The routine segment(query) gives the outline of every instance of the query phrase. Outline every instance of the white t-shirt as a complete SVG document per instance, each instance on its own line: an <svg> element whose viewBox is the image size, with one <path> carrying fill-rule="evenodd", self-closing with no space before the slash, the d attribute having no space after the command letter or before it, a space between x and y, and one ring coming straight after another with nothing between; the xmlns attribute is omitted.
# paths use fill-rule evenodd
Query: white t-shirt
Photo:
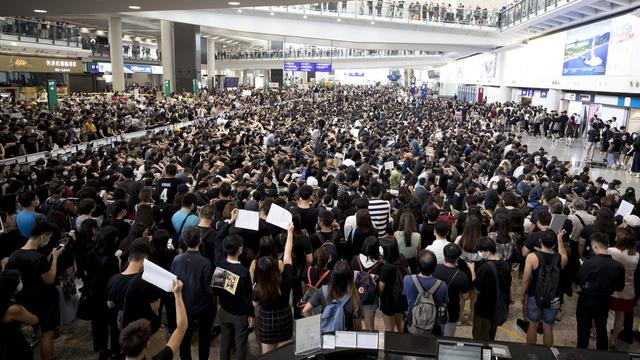
<svg viewBox="0 0 640 360"><path fill-rule="evenodd" d="M449 244L449 243L450 242L445 239L436 239L432 244L426 247L426 250L430 250L431 251L435 254L437 261L438 264L444 264L445 261L443 251L445 246Z"/></svg>

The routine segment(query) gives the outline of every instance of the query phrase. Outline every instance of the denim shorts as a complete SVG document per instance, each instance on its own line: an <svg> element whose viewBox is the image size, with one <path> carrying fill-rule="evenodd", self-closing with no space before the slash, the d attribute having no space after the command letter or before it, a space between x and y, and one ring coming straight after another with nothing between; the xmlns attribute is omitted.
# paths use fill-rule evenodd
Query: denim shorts
<svg viewBox="0 0 640 360"><path fill-rule="evenodd" d="M548 325L553 325L555 321L556 315L558 310L554 309L540 308L538 305L534 296L530 296L528 299L527 310L527 317L530 322L540 322L542 319L542 322Z"/></svg>

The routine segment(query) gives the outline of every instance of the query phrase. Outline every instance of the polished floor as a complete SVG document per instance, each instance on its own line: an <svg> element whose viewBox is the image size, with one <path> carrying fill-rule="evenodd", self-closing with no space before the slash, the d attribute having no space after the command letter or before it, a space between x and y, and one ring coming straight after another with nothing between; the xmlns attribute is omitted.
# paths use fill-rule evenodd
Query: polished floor
<svg viewBox="0 0 640 360"><path fill-rule="evenodd" d="M553 141L547 138L535 137L523 135L523 144L527 145L530 153L542 147L549 153L549 156L557 156L560 161L571 161L573 169L581 171L583 167L589 165L587 155L586 142L582 139L575 139L573 143L570 147L563 141ZM605 180L610 181L616 179L620 180L622 184L620 191L623 192L629 186L633 187L637 189L640 187L640 178L631 175L625 170L616 170L602 167L602 162L604 155L597 150L593 158L594 163L598 163L599 167L591 166L591 172L592 179L602 176ZM629 159L628 165L630 168L631 162Z"/></svg>
<svg viewBox="0 0 640 360"><path fill-rule="evenodd" d="M97 355L92 350L90 327L88 322L77 320L70 326L55 341L55 355L57 359L79 360L84 359L97 359ZM551 156L556 155L561 161L571 161L574 168L581 169L586 163L586 156L587 152L580 138L570 147L562 142L553 142L549 139L535 138L525 135L522 140L532 150L543 146ZM575 312L577 295L571 298L566 298L563 306L562 319L554 324L554 343L559 346L575 347L577 342ZM522 293L519 279L514 279L512 290L514 302L510 307L509 320L497 330L497 340L516 342L525 342L525 333L516 326L516 319L522 318L522 308L521 303ZM601 176L608 180L619 179L622 183L622 191L628 186L639 187L640 179L628 175L626 171L600 168L592 168L592 177ZM624 351L640 351L640 341L629 345L621 341L617 350ZM458 328L456 335L460 337L471 338L471 326L467 325ZM250 358L256 358L258 353L258 347L252 334L249 343ZM219 337L212 343L210 359L219 359ZM380 313L376 318L376 329L383 331L384 327ZM197 336L192 347L193 359L197 358L196 348ZM612 329L613 316L610 312L608 329ZM640 314L637 313L634 329L638 329ZM603 158L598 154L593 158L599 160ZM589 346L595 347L595 338ZM381 336L381 347L385 345ZM468 301L465 308L469 309ZM538 342L542 341L541 335ZM180 357L176 355L176 359Z"/></svg>

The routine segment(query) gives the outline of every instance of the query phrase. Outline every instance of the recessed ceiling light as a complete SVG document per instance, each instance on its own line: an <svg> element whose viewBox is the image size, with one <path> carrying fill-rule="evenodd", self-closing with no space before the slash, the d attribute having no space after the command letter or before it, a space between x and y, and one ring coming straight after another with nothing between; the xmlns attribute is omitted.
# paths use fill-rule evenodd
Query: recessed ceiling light
<svg viewBox="0 0 640 360"><path fill-rule="evenodd" d="M240 2L234 1L232 1L227 3L229 4L227 5L236 6L240 5Z"/></svg>
<svg viewBox="0 0 640 360"><path fill-rule="evenodd" d="M373 25L376 23L373 21L371 21L370 24Z"/></svg>
<svg viewBox="0 0 640 360"><path fill-rule="evenodd" d="M276 14L273 12L271 12L270 15L273 16Z"/></svg>
<svg viewBox="0 0 640 360"><path fill-rule="evenodd" d="M11 46L17 46L17 42L11 42Z"/></svg>
<svg viewBox="0 0 640 360"><path fill-rule="evenodd" d="M242 13L242 10L240 9L237 10L238 13Z"/></svg>
<svg viewBox="0 0 640 360"><path fill-rule="evenodd" d="M132 6L128 6L128 8L133 10L137 10L141 9L141 6L135 5L130 5Z"/></svg>
<svg viewBox="0 0 640 360"><path fill-rule="evenodd" d="M304 15L303 18L306 19L309 17L306 15Z"/></svg>
<svg viewBox="0 0 640 360"><path fill-rule="evenodd" d="M36 13L47 13L47 10L37 9L32 10Z"/></svg>
<svg viewBox="0 0 640 360"><path fill-rule="evenodd" d="M342 19L338 18L337 21L340 22L341 20Z"/></svg>

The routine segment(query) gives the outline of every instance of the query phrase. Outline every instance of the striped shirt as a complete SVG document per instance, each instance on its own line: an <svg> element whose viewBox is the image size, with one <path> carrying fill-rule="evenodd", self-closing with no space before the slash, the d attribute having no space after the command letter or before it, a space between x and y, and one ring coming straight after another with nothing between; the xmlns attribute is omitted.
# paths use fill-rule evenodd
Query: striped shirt
<svg viewBox="0 0 640 360"><path fill-rule="evenodd" d="M369 202L368 210L373 224L378 232L378 236L384 236L386 233L386 228L389 221L390 213L390 206L389 202L384 200L378 199L370 199Z"/></svg>

